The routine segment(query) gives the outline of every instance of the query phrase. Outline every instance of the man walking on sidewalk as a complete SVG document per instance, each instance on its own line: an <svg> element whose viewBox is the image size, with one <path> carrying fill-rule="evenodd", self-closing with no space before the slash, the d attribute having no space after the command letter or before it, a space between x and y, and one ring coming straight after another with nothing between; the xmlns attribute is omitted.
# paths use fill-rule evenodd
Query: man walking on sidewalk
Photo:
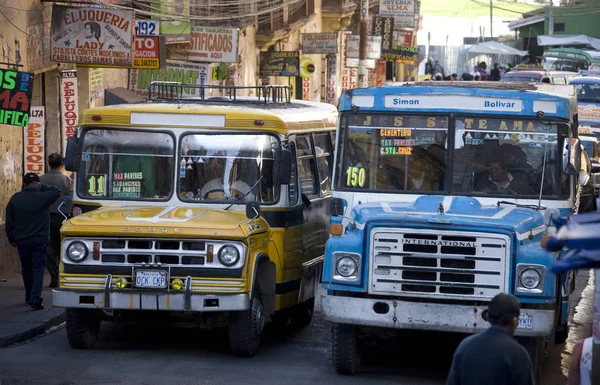
<svg viewBox="0 0 600 385"><path fill-rule="evenodd" d="M50 274L51 280L49 287L54 288L58 286L58 273L60 253L60 231L64 218L58 210L58 200L50 208L50 241L47 252L47 269ZM52 153L48 159L48 164L50 168L49 172L41 176L40 180L42 184L57 187L61 192L63 196L70 196L72 189L72 180L67 176L62 173L63 161L63 157L58 153Z"/></svg>
<svg viewBox="0 0 600 385"><path fill-rule="evenodd" d="M528 352L512 337L519 323L520 303L516 297L510 294L501 293L495 296L490 303L488 309L484 311L483 316L492 326L485 331L469 337L462 341L455 353L447 382L447 385L533 385L535 382L532 362Z"/></svg>
<svg viewBox="0 0 600 385"><path fill-rule="evenodd" d="M12 196L7 206L5 226L7 237L10 244L17 247L22 267L22 273L26 294L25 301L38 311L44 309L42 295L44 272L46 264L46 253L49 240L49 208L61 195L60 190L53 186L48 186L41 184L39 176L34 173L27 173L23 179L24 189Z"/></svg>

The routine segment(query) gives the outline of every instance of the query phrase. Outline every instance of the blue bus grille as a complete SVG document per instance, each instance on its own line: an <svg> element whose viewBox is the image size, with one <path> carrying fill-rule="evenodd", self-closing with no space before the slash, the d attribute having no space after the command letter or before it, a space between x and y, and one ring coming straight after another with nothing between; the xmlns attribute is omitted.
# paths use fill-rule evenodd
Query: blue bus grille
<svg viewBox="0 0 600 385"><path fill-rule="evenodd" d="M375 228L371 234L371 242L369 274L369 293L374 294L398 295L405 297L417 297L484 300L493 298L497 293L505 291L508 287L508 275L510 259L510 239L505 235L474 232L441 231L407 229Z"/></svg>

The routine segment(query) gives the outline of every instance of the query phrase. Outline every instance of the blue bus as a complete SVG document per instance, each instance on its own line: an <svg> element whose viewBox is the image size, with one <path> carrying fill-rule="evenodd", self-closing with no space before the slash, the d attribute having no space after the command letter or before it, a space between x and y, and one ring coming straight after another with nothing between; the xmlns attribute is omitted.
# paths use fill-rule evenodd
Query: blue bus
<svg viewBox="0 0 600 385"><path fill-rule="evenodd" d="M330 219L330 238L326 246L322 284L326 291L322 299L324 315L333 325L333 361L338 374L354 374L359 370L361 346L374 333L403 329L475 333L490 326L481 316L488 303L499 292L511 292L520 299L523 307L516 334L530 353L540 374L546 348L551 352L556 342L566 341L569 296L573 289L573 276L553 276L548 269L559 256L541 248L541 239L552 231L551 217L566 216L578 210L581 147L577 134L577 107L574 86L523 83L465 82L421 82L417 83L388 83L380 87L347 91L341 97Z"/></svg>
<svg viewBox="0 0 600 385"><path fill-rule="evenodd" d="M600 77L585 76L572 79L569 84L576 86L578 101L579 131L580 135L592 135L600 139Z"/></svg>

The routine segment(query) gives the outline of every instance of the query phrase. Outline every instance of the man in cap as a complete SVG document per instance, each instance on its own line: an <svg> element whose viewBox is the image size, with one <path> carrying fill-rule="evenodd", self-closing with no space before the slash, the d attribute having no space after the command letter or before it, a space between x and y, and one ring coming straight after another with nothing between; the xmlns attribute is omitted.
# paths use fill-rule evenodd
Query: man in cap
<svg viewBox="0 0 600 385"><path fill-rule="evenodd" d="M46 252L49 241L49 225L50 221L49 208L61 195L61 191L53 186L47 186L42 184L38 175L34 173L27 173L23 178L24 189L11 197L6 209L5 231L10 245L17 247L22 267L22 273L26 294L25 301L37 310L44 310L42 294L44 272L46 265Z"/></svg>
<svg viewBox="0 0 600 385"><path fill-rule="evenodd" d="M53 288L58 286L58 271L60 251L60 231L64 218L58 209L58 200L50 208L50 241L47 252L47 269L50 274L51 280L49 287ZM62 155L58 153L53 153L48 158L49 171L40 177L40 182L45 185L55 186L60 190L63 196L70 196L73 188L73 181L67 176L62 173L62 168L64 164Z"/></svg>
<svg viewBox="0 0 600 385"><path fill-rule="evenodd" d="M498 385L507 384L531 385L535 384L532 362L528 352L512 337L519 323L520 304L517 298L510 294L501 293L494 297L482 315L492 326L485 331L469 337L462 341L455 353L446 385Z"/></svg>

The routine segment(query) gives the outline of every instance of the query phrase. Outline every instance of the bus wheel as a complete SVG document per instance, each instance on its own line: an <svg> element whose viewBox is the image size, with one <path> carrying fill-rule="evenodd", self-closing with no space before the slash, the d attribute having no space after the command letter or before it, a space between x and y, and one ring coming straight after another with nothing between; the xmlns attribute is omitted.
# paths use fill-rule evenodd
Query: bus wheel
<svg viewBox="0 0 600 385"><path fill-rule="evenodd" d="M250 310L232 312L230 316L229 331L229 339L231 348L234 355L242 357L253 357L258 350L265 321L262 304L260 300L260 296L256 295L252 300Z"/></svg>
<svg viewBox="0 0 600 385"><path fill-rule="evenodd" d="M66 309L66 330L68 342L73 349L90 349L95 346L101 323L101 319L92 309L92 311L85 309Z"/></svg>
<svg viewBox="0 0 600 385"><path fill-rule="evenodd" d="M546 337L538 337L536 338L522 338L520 342L526 349L530 356L533 366L535 378L535 384L540 385L541 381L542 369L545 358L545 353Z"/></svg>
<svg viewBox="0 0 600 385"><path fill-rule="evenodd" d="M291 323L293 327L299 328L303 328L309 325L312 319L314 310L315 298L308 299L309 300L295 306L292 310L290 316Z"/></svg>
<svg viewBox="0 0 600 385"><path fill-rule="evenodd" d="M351 325L339 324L334 324L333 329L333 362L335 369L338 374L349 375L355 374L359 369L361 357L360 344L358 337L358 332L357 328Z"/></svg>

